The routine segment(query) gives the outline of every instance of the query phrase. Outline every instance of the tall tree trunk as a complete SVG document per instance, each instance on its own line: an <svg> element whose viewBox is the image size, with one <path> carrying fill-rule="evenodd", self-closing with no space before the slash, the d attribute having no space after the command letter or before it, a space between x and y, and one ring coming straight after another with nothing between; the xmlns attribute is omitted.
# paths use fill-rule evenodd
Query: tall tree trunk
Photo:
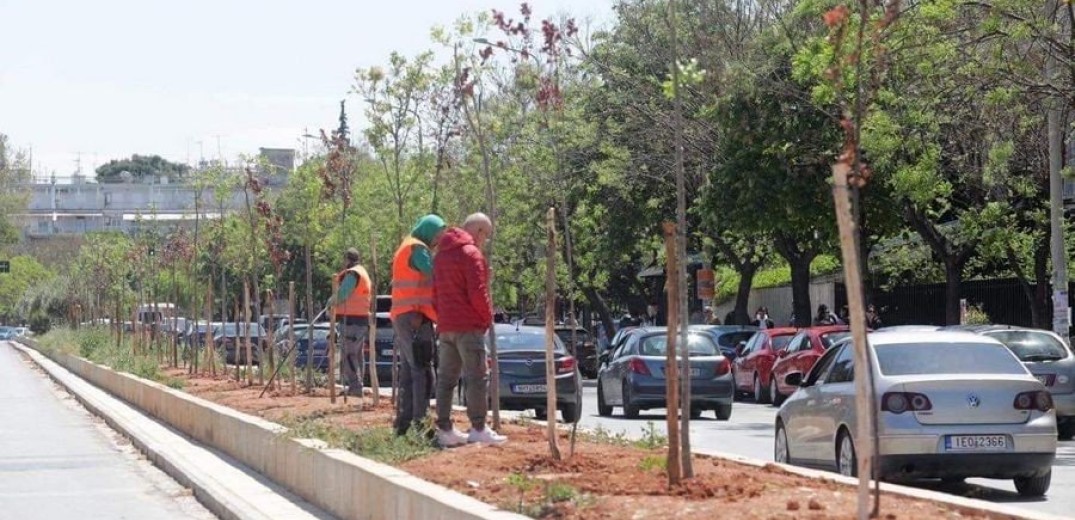
<svg viewBox="0 0 1075 520"><path fill-rule="evenodd" d="M608 307L607 303L596 289L587 286L582 288L583 293L586 297L590 304L598 314L599 318L603 324L610 340L616 329L614 320Z"/></svg>
<svg viewBox="0 0 1075 520"><path fill-rule="evenodd" d="M810 266L817 255L816 250L798 243L798 241L779 232L774 241L774 245L780 255L786 260L790 267L793 304L794 326L805 327L811 325L812 314L810 292Z"/></svg>
<svg viewBox="0 0 1075 520"><path fill-rule="evenodd" d="M961 291L964 262L960 262L956 259L948 258L945 263L945 275L946 279L945 288L945 303L946 325L955 325L960 323L960 307Z"/></svg>
<svg viewBox="0 0 1075 520"><path fill-rule="evenodd" d="M1033 325L1038 328L1050 328L1049 318L1051 314L1050 308L1049 287L1050 282L1049 277L1048 262L1050 255L1050 246L1047 233L1038 240L1034 254L1034 265L1035 291L1032 305L1037 317Z"/></svg>
<svg viewBox="0 0 1075 520"><path fill-rule="evenodd" d="M1018 283L1026 299L1031 311L1031 322L1033 326L1037 327L1040 320L1039 310L1036 306L1034 290L1023 269L1013 247L1009 246L1006 247L1005 254L1011 268L1016 275Z"/></svg>
<svg viewBox="0 0 1075 520"><path fill-rule="evenodd" d="M736 297L735 307L733 311L734 323L725 323L728 324L745 324L749 323L749 312L748 307L750 294L752 290L753 281L759 266L751 260L737 266L737 270L740 276Z"/></svg>

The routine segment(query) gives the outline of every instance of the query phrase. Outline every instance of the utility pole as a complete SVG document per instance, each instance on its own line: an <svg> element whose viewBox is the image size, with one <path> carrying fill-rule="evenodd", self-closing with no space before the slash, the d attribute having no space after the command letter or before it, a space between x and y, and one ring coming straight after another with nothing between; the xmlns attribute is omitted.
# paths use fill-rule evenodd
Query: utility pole
<svg viewBox="0 0 1075 520"><path fill-rule="evenodd" d="M1054 95L1047 102L1048 161L1049 165L1050 196L1051 255L1053 266L1053 331L1063 338L1068 338L1070 323L1068 312L1068 284L1067 261L1063 230L1064 210L1062 168L1062 154L1063 140L1061 126L1061 99ZM1047 82L1051 83L1056 79L1057 73L1056 60L1051 50L1047 57L1045 74ZM1049 4L1048 18L1054 20L1059 3L1055 0Z"/></svg>

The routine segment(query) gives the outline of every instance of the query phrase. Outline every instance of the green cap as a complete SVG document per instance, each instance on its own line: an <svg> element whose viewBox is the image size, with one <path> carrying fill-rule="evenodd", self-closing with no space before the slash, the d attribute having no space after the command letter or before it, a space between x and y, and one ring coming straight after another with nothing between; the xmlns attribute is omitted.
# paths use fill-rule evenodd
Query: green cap
<svg viewBox="0 0 1075 520"><path fill-rule="evenodd" d="M435 214L428 214L419 219L411 231L411 236L420 240L427 245L432 245L433 240L437 235L445 230L447 226L442 218Z"/></svg>

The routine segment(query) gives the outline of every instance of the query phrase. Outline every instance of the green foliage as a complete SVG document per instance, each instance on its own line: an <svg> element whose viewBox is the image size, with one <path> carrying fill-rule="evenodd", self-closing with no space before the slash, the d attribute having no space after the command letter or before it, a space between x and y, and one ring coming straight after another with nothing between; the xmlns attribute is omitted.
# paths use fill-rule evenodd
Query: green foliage
<svg viewBox="0 0 1075 520"><path fill-rule="evenodd" d="M979 306L973 305L968 305L964 319L964 323L968 325L988 325L993 323L987 313Z"/></svg>
<svg viewBox="0 0 1075 520"><path fill-rule="evenodd" d="M18 308L20 301L29 289L35 285L47 283L56 277L36 260L29 256L21 255L9 258L10 264L10 273L0 273L0 318L28 320L32 318L31 314L27 312L20 313Z"/></svg>
<svg viewBox="0 0 1075 520"><path fill-rule="evenodd" d="M366 458L389 464L399 464L432 453L436 449L430 439L429 428L412 428L405 436L397 436L391 427L377 427L355 430L334 424L327 420L315 417L301 417L299 418L286 418L280 422L288 428L287 435L293 438L309 438L322 440L331 447L346 449Z"/></svg>
<svg viewBox="0 0 1075 520"><path fill-rule="evenodd" d="M667 445L668 438L657 429L656 425L652 421L648 421L641 437L633 443L637 446L644 449L656 449L661 448Z"/></svg>
<svg viewBox="0 0 1075 520"><path fill-rule="evenodd" d="M785 286L791 283L791 270L787 263L781 260L775 260L775 265L761 269L755 275L753 287L759 289ZM741 275L733 269L725 266L716 269L716 276L719 280L716 288L714 300L719 303L735 297ZM837 257L830 255L820 255L812 262L810 271L812 276L820 276L837 272L841 269L841 263Z"/></svg>
<svg viewBox="0 0 1075 520"><path fill-rule="evenodd" d="M112 160L98 167L96 171L98 183L135 181L148 176L166 176L178 180L190 174L190 167L184 164L171 162L156 155L140 155L136 154L127 159ZM125 178L124 171L130 174Z"/></svg>
<svg viewBox="0 0 1075 520"><path fill-rule="evenodd" d="M667 457L660 455L647 455L639 462L639 469L646 472L662 472L667 470Z"/></svg>

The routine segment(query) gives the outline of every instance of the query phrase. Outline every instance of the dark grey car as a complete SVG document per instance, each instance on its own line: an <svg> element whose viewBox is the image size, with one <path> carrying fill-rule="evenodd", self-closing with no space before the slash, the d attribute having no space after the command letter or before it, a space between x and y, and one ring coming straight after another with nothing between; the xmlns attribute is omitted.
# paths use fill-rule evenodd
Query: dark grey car
<svg viewBox="0 0 1075 520"><path fill-rule="evenodd" d="M998 340L1010 349L1035 377L1044 384L1051 395L1056 409L1058 434L1061 440L1071 440L1075 435L1075 358L1070 347L1056 334L1046 330L998 325L984 325L982 326L954 326L948 328L976 333Z"/></svg>
<svg viewBox="0 0 1075 520"><path fill-rule="evenodd" d="M495 328L500 378L499 391L501 410L534 410L539 419L545 418L547 406L547 383L545 358L546 348L545 329L538 327L497 324ZM564 422L576 422L582 417L582 398L581 377L577 361L567 350L559 338L554 335L554 350L557 405Z"/></svg>

